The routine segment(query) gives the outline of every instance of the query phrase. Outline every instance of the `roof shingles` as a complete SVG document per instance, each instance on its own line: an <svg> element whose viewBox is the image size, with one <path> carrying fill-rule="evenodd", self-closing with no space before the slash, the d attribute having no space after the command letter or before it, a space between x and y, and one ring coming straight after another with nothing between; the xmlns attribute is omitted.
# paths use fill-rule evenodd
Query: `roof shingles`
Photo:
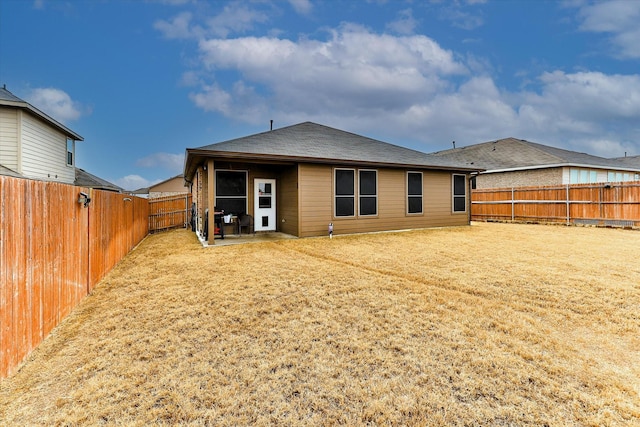
<svg viewBox="0 0 640 427"><path fill-rule="evenodd" d="M442 158L355 134L310 122L305 122L299 124L227 141L187 150L187 154L194 153L215 155L217 153L238 153L250 155L278 157L295 161L325 161L354 162L396 165L464 170L478 170L472 166L465 166L454 160Z"/></svg>

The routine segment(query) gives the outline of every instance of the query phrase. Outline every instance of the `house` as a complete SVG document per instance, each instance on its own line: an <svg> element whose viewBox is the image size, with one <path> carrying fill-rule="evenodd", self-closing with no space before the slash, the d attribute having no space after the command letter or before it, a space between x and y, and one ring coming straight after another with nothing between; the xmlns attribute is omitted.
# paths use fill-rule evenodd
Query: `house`
<svg viewBox="0 0 640 427"><path fill-rule="evenodd" d="M189 193L189 188L185 183L183 173L175 176L148 187L144 187L130 192L131 194L150 199L168 196L180 195Z"/></svg>
<svg viewBox="0 0 640 427"><path fill-rule="evenodd" d="M124 190L120 187L94 175L89 173L82 169L76 167L74 185L77 186L113 192L122 193Z"/></svg>
<svg viewBox="0 0 640 427"><path fill-rule="evenodd" d="M0 90L0 164L3 168L0 172L7 169L13 173L25 178L62 182L69 184L74 184L75 178L75 145L77 141L83 141L82 137L65 126L23 100L14 95L3 86Z"/></svg>
<svg viewBox="0 0 640 427"><path fill-rule="evenodd" d="M185 184L184 178L184 174L180 174L173 177L153 185L148 188L149 198L153 198L176 195L187 194L189 189Z"/></svg>
<svg viewBox="0 0 640 427"><path fill-rule="evenodd" d="M636 168L640 168L640 155L634 156L626 156L622 157L616 158L611 159L617 161L626 166Z"/></svg>
<svg viewBox="0 0 640 427"><path fill-rule="evenodd" d="M468 182L470 174L479 171L475 166L461 166L453 161L318 124L307 122L198 148L187 148L183 178L190 186L196 206L197 228L202 234L205 220L208 216L208 230L214 230L213 215L206 216L205 211L239 215L248 214L254 217L254 231L278 231L300 237L327 235L330 223L335 234L370 232L441 226L469 225L469 199Z"/></svg>
<svg viewBox="0 0 640 427"><path fill-rule="evenodd" d="M476 167L484 170L472 181L472 187L480 189L531 186L548 186L557 185L628 181L640 179L640 164L626 164L618 159L609 159L578 152L566 150L515 138L507 138L431 153L436 157L450 160L469 167Z"/></svg>

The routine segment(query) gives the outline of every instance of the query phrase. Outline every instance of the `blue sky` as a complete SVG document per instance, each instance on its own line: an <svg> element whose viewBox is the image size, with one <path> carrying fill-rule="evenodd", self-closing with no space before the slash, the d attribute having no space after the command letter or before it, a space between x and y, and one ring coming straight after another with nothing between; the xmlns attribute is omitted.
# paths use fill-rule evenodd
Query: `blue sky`
<svg viewBox="0 0 640 427"><path fill-rule="evenodd" d="M450 148L452 140L459 147L509 136L606 157L640 155L640 24L640 0L591 1L583 0L557 1L528 0L388 1L293 0L287 1L113 0L0 0L0 84L82 135L86 141L77 144L77 166L128 189L143 187L182 172L184 150L268 130L271 118L275 128L311 121L427 152Z"/></svg>

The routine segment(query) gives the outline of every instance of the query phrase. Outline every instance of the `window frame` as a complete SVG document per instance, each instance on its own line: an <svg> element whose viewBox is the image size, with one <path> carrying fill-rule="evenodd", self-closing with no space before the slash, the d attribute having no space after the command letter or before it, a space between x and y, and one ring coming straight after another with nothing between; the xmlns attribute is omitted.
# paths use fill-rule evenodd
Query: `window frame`
<svg viewBox="0 0 640 427"><path fill-rule="evenodd" d="M336 167L333 171L333 214L334 218L338 218L342 219L347 218L356 218L356 206L355 202L357 197L357 193L356 189L358 185L356 170L355 168L340 168ZM337 175L339 171L351 171L353 175L353 183L352 194L338 194L337 187L338 182ZM338 198L345 199L351 198L353 202L353 209L351 215L338 215L337 209L338 209Z"/></svg>
<svg viewBox="0 0 640 427"><path fill-rule="evenodd" d="M467 212L467 176L464 174L458 174L454 173L452 176L452 213L457 214L462 214ZM463 182L464 194L456 194L456 177L462 177L464 181ZM464 210L456 210L456 200L462 197L464 198Z"/></svg>
<svg viewBox="0 0 640 427"><path fill-rule="evenodd" d="M424 215L424 173L420 171L407 171L405 180L406 184L406 215ZM420 175L420 195L414 194L409 194L409 175L411 174ZM409 202L411 198L417 198L420 198L420 212L410 212L410 204Z"/></svg>
<svg viewBox="0 0 640 427"><path fill-rule="evenodd" d="M378 170L374 169L359 169L357 174L358 178L356 185L358 190L358 216L367 217L374 217L378 215L378 193L379 195L378 186ZM373 172L375 179L375 194L362 194L361 191L362 190L361 185L362 181L361 176L362 172ZM362 198L375 198L375 212L363 214L362 211Z"/></svg>
<svg viewBox="0 0 640 427"><path fill-rule="evenodd" d="M244 170L218 169L216 169L214 176L215 177L213 185L214 185L214 208L219 206L218 199L244 199L244 213L248 213L249 193L248 184L249 186L248 171ZM220 196L218 193L218 173L227 173L229 172L236 173L240 174L240 173L244 174L245 185L244 192L244 196L227 196L229 195ZM243 212L230 212L236 214L240 214Z"/></svg>
<svg viewBox="0 0 640 427"><path fill-rule="evenodd" d="M69 167L74 167L75 165L75 140L74 140L70 138L66 138L66 166Z"/></svg>

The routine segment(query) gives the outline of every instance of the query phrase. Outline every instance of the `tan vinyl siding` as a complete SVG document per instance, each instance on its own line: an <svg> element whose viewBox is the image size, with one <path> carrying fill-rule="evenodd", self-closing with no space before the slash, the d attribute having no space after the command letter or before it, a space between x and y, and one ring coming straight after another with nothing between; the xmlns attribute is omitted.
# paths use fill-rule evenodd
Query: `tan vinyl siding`
<svg viewBox="0 0 640 427"><path fill-rule="evenodd" d="M298 168L294 166L284 168L279 177L277 184L277 218L279 230L285 233L297 236L299 231L298 210L299 201L298 196Z"/></svg>
<svg viewBox="0 0 640 427"><path fill-rule="evenodd" d="M299 164L298 184L299 188L298 192L300 197L299 204L300 209L299 214L299 237L306 237L324 235L328 235L328 225L333 219L333 194L332 189L333 177L332 179L333 170L332 166Z"/></svg>
<svg viewBox="0 0 640 427"><path fill-rule="evenodd" d="M398 169L378 169L378 216L357 217L357 197L356 201L356 217L339 218L333 217L333 166L301 165L299 174L300 214L300 237L327 235L328 223L333 222L335 235L342 234L443 226L468 225L468 215L459 213L452 214L452 176L450 172L431 171L427 170L423 171L423 214L407 214L406 199L407 195L406 182L406 170Z"/></svg>
<svg viewBox="0 0 640 427"><path fill-rule="evenodd" d="M162 195L170 195L183 193L188 192L188 188L185 184L183 177L177 177L161 183L160 183L150 187L149 190L150 198L153 192L158 198Z"/></svg>
<svg viewBox="0 0 640 427"><path fill-rule="evenodd" d="M0 164L16 172L19 172L19 148L18 141L19 137L18 128L18 112L16 109L0 108Z"/></svg>
<svg viewBox="0 0 640 427"><path fill-rule="evenodd" d="M27 177L73 184L75 179L75 168L66 164L67 156L66 136L31 116L23 113L22 122L22 173Z"/></svg>

